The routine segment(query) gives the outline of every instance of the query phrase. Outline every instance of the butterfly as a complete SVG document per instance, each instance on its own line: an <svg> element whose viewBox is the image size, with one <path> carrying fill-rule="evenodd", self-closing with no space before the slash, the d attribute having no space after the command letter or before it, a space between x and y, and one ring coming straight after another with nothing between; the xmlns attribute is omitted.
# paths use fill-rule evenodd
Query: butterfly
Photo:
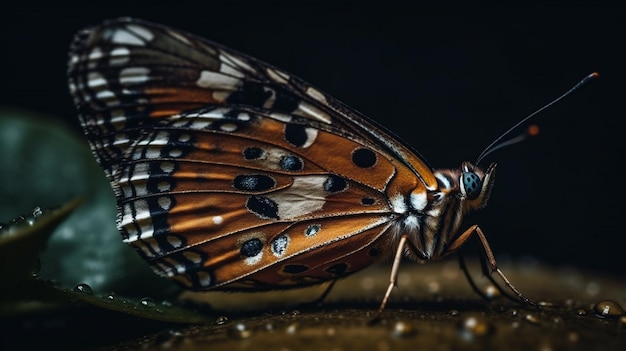
<svg viewBox="0 0 626 351"><path fill-rule="evenodd" d="M118 18L78 32L69 51L69 87L89 144L115 191L118 207L117 225L123 237L156 272L194 290L234 290L255 291L309 286L337 280L383 259L393 259L390 284L378 311L382 312L397 281L398 267L405 256L420 263L439 259L458 251L470 238L478 238L486 254L488 277L495 272L520 300L531 303L509 281L499 268L483 232L478 225L461 228L466 214L486 206L494 181L495 163L484 169L465 161L456 169L432 169L420 154L381 125L285 71L221 45L177 29L132 18Z"/></svg>

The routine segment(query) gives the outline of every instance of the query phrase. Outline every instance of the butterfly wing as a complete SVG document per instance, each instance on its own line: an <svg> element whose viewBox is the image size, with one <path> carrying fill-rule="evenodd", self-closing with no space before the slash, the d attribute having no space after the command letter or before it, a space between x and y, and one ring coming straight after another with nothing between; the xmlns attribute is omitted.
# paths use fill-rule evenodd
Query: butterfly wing
<svg viewBox="0 0 626 351"><path fill-rule="evenodd" d="M380 126L299 79L260 61L187 33L144 21L122 18L80 32L72 44L69 61L69 84L91 147L115 189L118 201L118 224L123 236L157 271L195 289L228 288L254 289L299 286L336 278L365 267L389 250L384 234L398 217L393 208L393 198L417 190L423 192L436 188L436 181L429 168L416 153Z"/></svg>

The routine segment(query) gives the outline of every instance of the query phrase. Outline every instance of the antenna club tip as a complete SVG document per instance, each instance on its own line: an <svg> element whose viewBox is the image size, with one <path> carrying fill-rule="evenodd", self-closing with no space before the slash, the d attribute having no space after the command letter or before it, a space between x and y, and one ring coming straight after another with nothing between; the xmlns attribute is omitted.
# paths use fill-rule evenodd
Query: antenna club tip
<svg viewBox="0 0 626 351"><path fill-rule="evenodd" d="M592 72L592 73L583 78L572 90L575 90L582 86L599 77L599 73L597 72Z"/></svg>
<svg viewBox="0 0 626 351"><path fill-rule="evenodd" d="M534 124L528 127L527 134L529 136L534 137L540 134L540 129L538 125Z"/></svg>

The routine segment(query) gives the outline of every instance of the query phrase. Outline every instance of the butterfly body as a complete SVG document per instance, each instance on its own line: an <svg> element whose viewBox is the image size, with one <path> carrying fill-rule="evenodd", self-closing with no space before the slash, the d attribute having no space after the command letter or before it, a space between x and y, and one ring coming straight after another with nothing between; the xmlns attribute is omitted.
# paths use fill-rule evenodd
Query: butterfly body
<svg viewBox="0 0 626 351"><path fill-rule="evenodd" d="M79 32L69 53L69 85L80 114L80 120L95 155L110 180L118 199L118 226L124 239L158 272L192 289L257 290L299 287L338 279L383 259L404 255L421 262L438 259L457 250L475 230L462 232L461 223L467 213L485 206L493 181L494 164L485 171L466 162L457 169L433 171L418 153L378 124L290 74L245 55L181 31L139 20L122 18Z"/></svg>

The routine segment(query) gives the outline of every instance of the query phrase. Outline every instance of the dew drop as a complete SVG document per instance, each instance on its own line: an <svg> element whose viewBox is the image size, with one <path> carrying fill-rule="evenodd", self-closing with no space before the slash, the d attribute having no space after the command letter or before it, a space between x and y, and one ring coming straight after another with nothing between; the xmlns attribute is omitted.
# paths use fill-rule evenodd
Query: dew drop
<svg viewBox="0 0 626 351"><path fill-rule="evenodd" d="M81 283L83 284L79 284L74 287L73 290L75 292L83 293L87 295L93 295L93 292L91 287L87 284Z"/></svg>
<svg viewBox="0 0 626 351"><path fill-rule="evenodd" d="M453 309L453 310L448 311L448 313L450 316L454 316L455 317L460 315L460 312L457 310Z"/></svg>
<svg viewBox="0 0 626 351"><path fill-rule="evenodd" d="M601 318L615 318L620 316L624 314L624 308L616 302L612 300L604 300L599 302L594 306L593 311L595 316Z"/></svg>
<svg viewBox="0 0 626 351"><path fill-rule="evenodd" d="M44 214L43 209L42 211L41 207L35 207L32 211L32 217L35 218L36 218Z"/></svg>
<svg viewBox="0 0 626 351"><path fill-rule="evenodd" d="M10 220L9 222L9 226L19 225L21 223L25 220L25 217L22 215L19 216Z"/></svg>
<svg viewBox="0 0 626 351"><path fill-rule="evenodd" d="M115 298L116 297L112 294L110 295L108 295L107 298L109 300L114 300Z"/></svg>
<svg viewBox="0 0 626 351"><path fill-rule="evenodd" d="M220 316L216 318L215 323L217 325L222 325L226 324L229 320L228 321L228 317L224 316Z"/></svg>
<svg viewBox="0 0 626 351"><path fill-rule="evenodd" d="M139 301L139 305L146 307L155 307L156 305L156 303L151 298L145 297Z"/></svg>

